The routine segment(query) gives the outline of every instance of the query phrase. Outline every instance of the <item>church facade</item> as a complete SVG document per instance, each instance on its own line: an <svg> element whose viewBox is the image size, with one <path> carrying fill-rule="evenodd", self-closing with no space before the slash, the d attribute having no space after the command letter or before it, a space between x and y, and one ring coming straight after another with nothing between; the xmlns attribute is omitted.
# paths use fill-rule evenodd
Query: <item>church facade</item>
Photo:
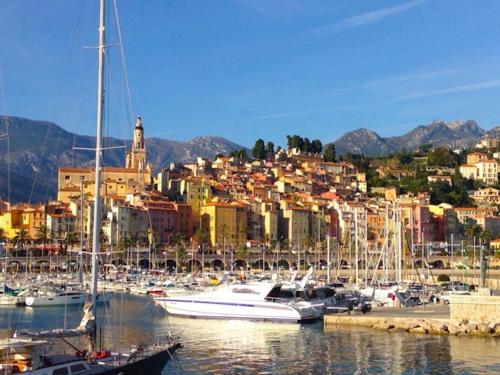
<svg viewBox="0 0 500 375"><path fill-rule="evenodd" d="M152 169L146 158L146 148L144 136L144 131L140 116L136 121L131 149L127 153L124 167L103 167L101 171L101 187L100 194L105 200L109 198L123 198L128 194L143 192L152 182ZM95 183L94 168L89 168L61 167L58 171L58 200L63 202L68 203L80 196L80 181L82 181L84 195L87 199L92 199L95 191Z"/></svg>

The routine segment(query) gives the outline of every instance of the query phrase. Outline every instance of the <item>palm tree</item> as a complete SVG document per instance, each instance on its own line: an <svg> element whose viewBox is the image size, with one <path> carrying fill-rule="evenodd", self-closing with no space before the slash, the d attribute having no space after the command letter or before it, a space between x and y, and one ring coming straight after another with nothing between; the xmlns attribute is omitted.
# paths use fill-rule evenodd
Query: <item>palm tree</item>
<svg viewBox="0 0 500 375"><path fill-rule="evenodd" d="M176 272L178 272L179 264L179 260L183 259L185 254L185 250L183 245L185 240L185 237L180 233L174 233L169 239L170 243L171 243L176 246Z"/></svg>
<svg viewBox="0 0 500 375"><path fill-rule="evenodd" d="M226 263L226 240L228 232L228 225L224 223L218 227L219 234L222 236L223 244L223 260L224 266Z"/></svg>
<svg viewBox="0 0 500 375"><path fill-rule="evenodd" d="M46 244L49 239L53 238L53 234L51 230L46 225L42 224L37 230L36 234L35 235L36 239L41 240L43 245L43 249L45 250Z"/></svg>
<svg viewBox="0 0 500 375"><path fill-rule="evenodd" d="M208 243L209 237L209 236L208 232L204 229L200 228L201 229L197 229L193 237L196 241L200 245Z"/></svg>
<svg viewBox="0 0 500 375"><path fill-rule="evenodd" d="M107 234L104 232L102 228L101 227L100 232L99 243L100 251L102 251L102 248L109 242L109 238Z"/></svg>
<svg viewBox="0 0 500 375"><path fill-rule="evenodd" d="M309 234L305 239L304 244L308 252L312 251L313 247L315 246L315 242L313 237ZM304 253L305 255L305 252Z"/></svg>
<svg viewBox="0 0 500 375"><path fill-rule="evenodd" d="M66 232L65 239L66 245L66 249L70 246L72 246L79 242L79 234L75 232L67 231Z"/></svg>
<svg viewBox="0 0 500 375"><path fill-rule="evenodd" d="M3 228L0 228L0 242L4 242L5 238L6 238L5 231Z"/></svg>
<svg viewBox="0 0 500 375"><path fill-rule="evenodd" d="M483 242L485 244L489 244L492 238L492 234L489 230L485 229L486 230L482 230L482 231L479 236L479 237Z"/></svg>
<svg viewBox="0 0 500 375"><path fill-rule="evenodd" d="M468 237L470 239L477 237L481 234L482 230L481 226L477 224L472 223L468 222L470 223L465 224L464 230L466 237Z"/></svg>
<svg viewBox="0 0 500 375"><path fill-rule="evenodd" d="M18 243L21 247L22 250L23 248L25 243L30 239L29 234L24 228L21 228L15 238L17 244Z"/></svg>

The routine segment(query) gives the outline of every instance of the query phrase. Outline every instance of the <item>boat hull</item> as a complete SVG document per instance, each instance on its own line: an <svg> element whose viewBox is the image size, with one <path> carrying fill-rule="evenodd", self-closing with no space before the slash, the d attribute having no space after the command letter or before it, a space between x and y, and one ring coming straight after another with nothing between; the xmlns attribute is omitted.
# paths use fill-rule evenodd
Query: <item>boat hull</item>
<svg viewBox="0 0 500 375"><path fill-rule="evenodd" d="M167 298L156 298L156 303L164 308L168 314L176 316L195 318L226 319L257 320L297 323L314 320L320 317L318 313L313 309L297 309L288 304L275 303L271 302L236 302L195 299Z"/></svg>
<svg viewBox="0 0 500 375"><path fill-rule="evenodd" d="M160 375L162 371L174 354L176 350L180 348L181 344L178 343L167 349L158 352L148 357L140 359L136 361L101 371L95 371L94 374L113 375L135 375L139 374Z"/></svg>
<svg viewBox="0 0 500 375"><path fill-rule="evenodd" d="M88 297L88 293L83 293L76 295L52 296L37 296L35 297L29 296L25 298L25 302L26 306L31 307L45 307L52 306L75 305L84 305ZM97 296L97 302L100 303L108 301L104 293Z"/></svg>
<svg viewBox="0 0 500 375"><path fill-rule="evenodd" d="M23 302L23 299L20 297L7 295L3 295L1 296L0 297L0 306L14 306L19 304Z"/></svg>

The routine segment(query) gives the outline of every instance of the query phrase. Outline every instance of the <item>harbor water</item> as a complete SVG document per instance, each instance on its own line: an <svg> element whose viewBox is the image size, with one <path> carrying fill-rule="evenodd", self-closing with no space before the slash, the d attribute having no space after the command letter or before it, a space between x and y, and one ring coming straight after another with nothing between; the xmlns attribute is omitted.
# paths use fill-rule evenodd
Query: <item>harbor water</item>
<svg viewBox="0 0 500 375"><path fill-rule="evenodd" d="M398 332L377 331L355 327L335 327L325 330L321 322L305 325L225 320L184 319L169 316L155 305L150 298L125 294L113 294L110 304L99 307L99 314L107 324L101 334L105 347L115 349L127 347L131 343L137 344L154 342L156 336L169 332L180 340L184 346L164 370L165 374L385 374L500 374L500 339L420 335ZM0 309L0 336L5 337L15 331L30 329L38 330L76 326L81 318L81 309L73 307L23 308L4 308ZM65 350L71 354L74 350L66 346Z"/></svg>

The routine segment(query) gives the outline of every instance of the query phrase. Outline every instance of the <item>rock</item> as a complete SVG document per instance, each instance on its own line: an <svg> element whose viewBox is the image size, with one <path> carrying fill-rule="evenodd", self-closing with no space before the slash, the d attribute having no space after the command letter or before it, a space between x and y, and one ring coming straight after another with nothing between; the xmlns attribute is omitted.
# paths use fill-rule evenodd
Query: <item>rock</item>
<svg viewBox="0 0 500 375"><path fill-rule="evenodd" d="M496 337L500 337L500 326L497 326L495 329L495 331L494 336Z"/></svg>
<svg viewBox="0 0 500 375"><path fill-rule="evenodd" d="M491 321L488 325L491 330L495 331L497 327L500 327L500 321Z"/></svg>
<svg viewBox="0 0 500 375"><path fill-rule="evenodd" d="M481 323L480 325L479 323L478 331L483 334L486 335L488 335L494 332L487 324Z"/></svg>
<svg viewBox="0 0 500 375"><path fill-rule="evenodd" d="M457 331L457 335L463 335L467 334L468 330L467 329L467 325L464 325L462 324L458 326Z"/></svg>
<svg viewBox="0 0 500 375"><path fill-rule="evenodd" d="M469 333L470 333L477 330L479 326L478 323L472 321L468 321L470 322L466 325L466 332Z"/></svg>
<svg viewBox="0 0 500 375"><path fill-rule="evenodd" d="M408 331L411 333L423 333L427 334L429 332L424 328L419 326L419 327L412 328Z"/></svg>

